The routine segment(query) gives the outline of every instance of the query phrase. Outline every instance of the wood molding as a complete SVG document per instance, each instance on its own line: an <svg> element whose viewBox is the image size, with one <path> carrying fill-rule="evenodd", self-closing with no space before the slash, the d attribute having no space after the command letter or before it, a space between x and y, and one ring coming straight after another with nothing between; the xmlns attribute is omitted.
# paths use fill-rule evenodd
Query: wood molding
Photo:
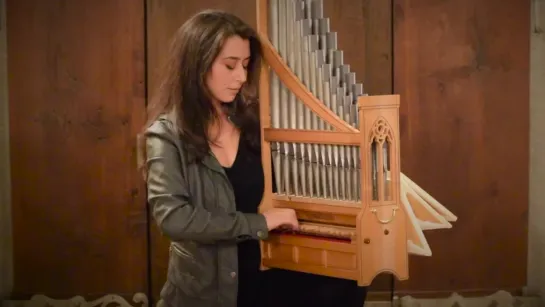
<svg viewBox="0 0 545 307"><path fill-rule="evenodd" d="M394 296L396 298L409 296L418 299L442 299L450 297L455 293L465 297L480 297L489 296L500 291L509 293L513 296L523 296L523 290L521 289L468 289L444 291L423 291L401 290L401 291L394 289ZM391 291L386 290L380 291L374 291L370 290L367 295L367 301L387 301L391 299Z"/></svg>
<svg viewBox="0 0 545 307"><path fill-rule="evenodd" d="M9 151L9 119L7 73L7 54L6 31L5 0L0 0L0 301L11 292L13 283L12 260L11 206L10 164Z"/></svg>
<svg viewBox="0 0 545 307"><path fill-rule="evenodd" d="M474 296L465 296L455 291L446 297L420 298L416 298L408 295L404 296L396 296L392 302L389 298L380 300L368 299L365 304L365 307L384 307L388 306L403 307L454 307L452 306L467 307L496 306L539 307L543 306L543 301L538 297L530 297L516 296L509 291L499 290L486 295ZM93 300L87 300L81 296L77 296L67 299L55 299L42 295L34 295L29 300L9 301L2 302L4 307L97 307L101 306L124 307L149 307L149 302L148 297L142 293L136 293L132 295L108 294ZM160 299L155 305L160 307L164 306Z"/></svg>
<svg viewBox="0 0 545 307"><path fill-rule="evenodd" d="M513 306L522 307L541 307L543 303L539 297L526 297L514 296L511 292L500 290L489 295L472 297L473 296L464 296L459 293L453 293L447 297L443 298L417 298L410 296L398 297L394 302L394 306L407 307L477 307L486 306L509 307Z"/></svg>
<svg viewBox="0 0 545 307"><path fill-rule="evenodd" d="M104 306L115 307L149 307L149 302L148 297L143 293L135 293L131 295L109 294L93 299L85 298L79 295L66 299L56 299L45 295L39 294L33 295L29 300L12 300L5 304L5 306L14 307L100 307Z"/></svg>

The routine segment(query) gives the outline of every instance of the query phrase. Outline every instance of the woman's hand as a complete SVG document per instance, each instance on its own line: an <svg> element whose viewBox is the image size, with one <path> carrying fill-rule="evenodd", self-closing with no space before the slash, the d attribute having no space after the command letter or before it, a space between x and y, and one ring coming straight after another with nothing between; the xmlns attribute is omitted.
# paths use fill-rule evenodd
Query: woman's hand
<svg viewBox="0 0 545 307"><path fill-rule="evenodd" d="M299 224L296 215L295 211L293 209L285 208L272 208L262 213L267 221L268 230L272 230L280 227L287 228L292 230L296 230L299 228Z"/></svg>

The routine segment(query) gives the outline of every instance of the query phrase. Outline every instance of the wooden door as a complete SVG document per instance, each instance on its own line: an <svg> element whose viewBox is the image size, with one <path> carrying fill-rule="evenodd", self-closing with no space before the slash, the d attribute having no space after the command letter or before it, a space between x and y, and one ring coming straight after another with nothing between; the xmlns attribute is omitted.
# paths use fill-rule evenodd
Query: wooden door
<svg viewBox="0 0 545 307"><path fill-rule="evenodd" d="M392 92L392 47L391 24L391 0L324 0L324 15L330 18L332 30L338 32L338 47L344 51L344 59L356 74L358 82L363 82L367 91L372 94L386 94ZM170 41L175 31L192 15L203 9L214 8L225 10L237 15L254 27L256 26L255 0L204 0L198 1L160 0L147 0L147 21L148 83L150 87L150 96L158 83L158 73L164 62ZM168 257L168 240L160 235L155 224L151 222L151 259L152 291L154 300L157 300L161 288L166 278L166 273ZM386 276L378 279L372 287L377 291L390 291L390 279Z"/></svg>
<svg viewBox="0 0 545 307"><path fill-rule="evenodd" d="M425 232L433 253L433 257L410 257L410 280L395 285L400 294L424 292L449 295L453 292L488 292L500 289L511 290L521 289L526 284L529 157L529 1L459 0L454 1L394 0L394 92L401 95L401 170L460 218L450 230Z"/></svg>
<svg viewBox="0 0 545 307"><path fill-rule="evenodd" d="M7 30L12 202L14 255L14 298L25 298L38 293L59 299L67 299L77 295L90 299L112 293L126 296L131 302L134 292L147 293L147 218L145 196L142 179L136 168L135 137L145 120L145 87L144 2L137 0L87 0L69 1L16 0L7 2Z"/></svg>

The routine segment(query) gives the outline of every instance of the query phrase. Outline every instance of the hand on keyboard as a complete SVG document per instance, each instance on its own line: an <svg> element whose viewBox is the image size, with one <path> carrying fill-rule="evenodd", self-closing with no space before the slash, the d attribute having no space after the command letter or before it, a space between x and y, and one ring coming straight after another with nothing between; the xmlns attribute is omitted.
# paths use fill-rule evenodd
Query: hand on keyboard
<svg viewBox="0 0 545 307"><path fill-rule="evenodd" d="M281 227L285 229L286 228L296 230L299 228L299 225L295 211L293 209L283 208L273 208L263 212L263 214L267 222L268 229L271 230L276 229Z"/></svg>

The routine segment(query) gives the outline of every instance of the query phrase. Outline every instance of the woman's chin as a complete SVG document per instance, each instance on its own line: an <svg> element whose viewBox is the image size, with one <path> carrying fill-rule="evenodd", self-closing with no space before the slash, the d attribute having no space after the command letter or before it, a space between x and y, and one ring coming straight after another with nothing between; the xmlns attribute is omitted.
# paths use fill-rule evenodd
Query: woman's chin
<svg viewBox="0 0 545 307"><path fill-rule="evenodd" d="M224 99L221 99L221 102L225 104L229 104L233 102L234 102L234 101L236 97L236 95L232 95L234 96L227 96L222 98Z"/></svg>
<svg viewBox="0 0 545 307"><path fill-rule="evenodd" d="M237 97L237 93L232 93L234 94L228 93L222 93L225 95L220 96L216 96L216 101L218 101L222 104L229 104L235 101L236 97Z"/></svg>

